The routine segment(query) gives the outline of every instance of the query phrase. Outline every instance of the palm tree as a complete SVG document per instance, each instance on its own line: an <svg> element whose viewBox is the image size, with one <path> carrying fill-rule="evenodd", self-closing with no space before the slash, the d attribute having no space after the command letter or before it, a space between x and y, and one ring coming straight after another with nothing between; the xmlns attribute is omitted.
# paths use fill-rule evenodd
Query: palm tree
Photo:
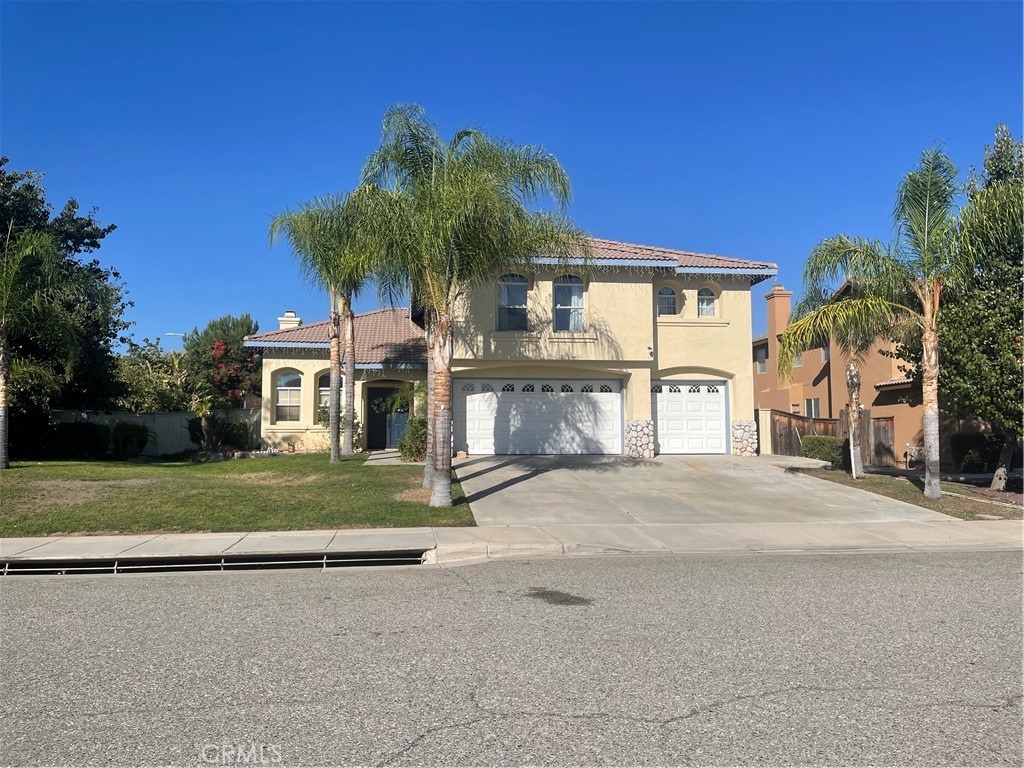
<svg viewBox="0 0 1024 768"><path fill-rule="evenodd" d="M862 406L860 400L861 380L860 365L877 345L878 334L887 330L870 328L865 332L864 328L858 326L846 329L836 328L831 338L826 337L815 340L814 346L825 346L834 342L848 360L845 372L848 396L849 440L851 474L855 480L863 475L863 461L860 446L860 423ZM791 325L817 311L826 304L847 299L851 296L851 286L847 283L834 293L823 292L821 286L806 286L803 297L793 309ZM795 355L809 349L792 347L784 355L780 347L779 376L788 377L791 373ZM799 344L793 337L787 337L788 327L781 340L782 345Z"/></svg>
<svg viewBox="0 0 1024 768"><path fill-rule="evenodd" d="M450 141L445 141L419 105L400 105L390 108L383 118L381 146L371 154L364 167L358 196L367 215L358 217L367 244L380 258L374 271L381 291L393 301L405 294L426 311L433 368L428 420L432 420L432 506L451 506L451 366L455 320L460 302L470 288L491 282L510 269L527 267L539 255L565 259L589 254L589 243L584 234L562 215L572 196L568 176L555 157L539 146L521 146L469 129L459 130ZM557 210L553 213L529 209L542 198L551 200Z"/></svg>
<svg viewBox="0 0 1024 768"><path fill-rule="evenodd" d="M287 211L272 218L269 234L271 244L283 237L287 240L308 282L327 291L330 306L328 330L330 349L329 437L332 463L340 462L340 454L352 455L354 427L355 346L353 300L365 286L369 278L369 260L354 238L353 213L345 195L327 195L302 204L297 211ZM339 448L339 427L341 423L341 404L342 360L344 360L344 420L343 441Z"/></svg>
<svg viewBox="0 0 1024 768"><path fill-rule="evenodd" d="M60 251L55 239L49 234L31 230L15 233L13 223L9 221L0 260L0 470L10 468L8 448L9 424L9 395L12 376L39 384L55 385L57 376L50 368L26 359L15 359L12 344L15 338L41 332L62 340L68 366L73 361L78 343L78 329L65 312L58 294Z"/></svg>
<svg viewBox="0 0 1024 768"><path fill-rule="evenodd" d="M896 239L889 245L867 239L840 235L824 240L812 251L804 270L804 283L810 291L821 293L844 278L851 287L850 296L823 304L790 326L783 336L779 364L783 369L792 365L792 356L827 338L898 338L908 333L920 338L925 461L925 496L931 500L942 497L939 485L938 324L943 289L967 285L975 278L979 255L961 246L960 229L954 210L958 189L956 182L957 170L942 150L934 148L923 153L917 166L900 183L893 215L896 227Z"/></svg>

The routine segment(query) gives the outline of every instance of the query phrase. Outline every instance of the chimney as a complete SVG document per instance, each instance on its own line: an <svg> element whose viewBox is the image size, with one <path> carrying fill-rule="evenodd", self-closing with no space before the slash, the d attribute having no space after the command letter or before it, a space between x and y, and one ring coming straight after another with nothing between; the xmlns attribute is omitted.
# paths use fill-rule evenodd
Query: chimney
<svg viewBox="0 0 1024 768"><path fill-rule="evenodd" d="M301 326L302 320L296 315L294 311L289 309L285 311L284 316L278 318L280 330L291 329Z"/></svg>
<svg viewBox="0 0 1024 768"><path fill-rule="evenodd" d="M791 311L791 300L793 293L787 290L781 285L775 285L766 296L767 314L767 330L770 344L777 343L777 336L785 331L789 323Z"/></svg>

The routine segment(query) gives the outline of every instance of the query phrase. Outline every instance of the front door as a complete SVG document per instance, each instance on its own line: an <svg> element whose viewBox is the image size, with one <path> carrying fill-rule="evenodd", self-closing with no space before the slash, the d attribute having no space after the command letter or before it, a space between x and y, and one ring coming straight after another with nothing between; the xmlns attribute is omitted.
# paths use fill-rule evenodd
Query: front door
<svg viewBox="0 0 1024 768"><path fill-rule="evenodd" d="M404 434L408 419L408 406L403 406L397 412L392 413L388 398L394 392L394 388L388 387L368 387L366 391L367 403L366 448L372 450L396 447Z"/></svg>

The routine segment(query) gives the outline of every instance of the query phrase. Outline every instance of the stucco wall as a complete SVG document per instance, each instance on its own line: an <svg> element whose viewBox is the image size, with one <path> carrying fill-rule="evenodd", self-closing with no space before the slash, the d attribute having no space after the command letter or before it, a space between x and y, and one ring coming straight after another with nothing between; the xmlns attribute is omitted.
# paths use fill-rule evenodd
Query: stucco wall
<svg viewBox="0 0 1024 768"><path fill-rule="evenodd" d="M326 451L328 444L327 430L317 422L317 380L321 374L328 372L328 350L265 350L262 365L262 395L261 432L264 443L282 449L286 448L289 441L295 442L297 451ZM365 386L377 383L425 380L426 369L357 369L355 386L356 420L366 424L366 406L363 394ZM285 370L297 371L302 377L299 421L275 422L276 402L274 388L274 375Z"/></svg>
<svg viewBox="0 0 1024 768"><path fill-rule="evenodd" d="M752 418L754 405L750 360L751 322L750 289L747 279L698 280L625 270L591 269L584 293L585 331L578 334L553 332L553 279L564 272L543 270L526 275L530 279L527 303L530 332L497 332L497 285L479 288L461 304L452 365L457 376L574 377L605 376L623 379L625 420L651 420L650 384L656 378L702 379L723 378L729 382L730 418ZM670 285L677 293L678 315L657 317L657 290ZM697 291L708 286L716 292L716 316L709 318L697 318Z"/></svg>

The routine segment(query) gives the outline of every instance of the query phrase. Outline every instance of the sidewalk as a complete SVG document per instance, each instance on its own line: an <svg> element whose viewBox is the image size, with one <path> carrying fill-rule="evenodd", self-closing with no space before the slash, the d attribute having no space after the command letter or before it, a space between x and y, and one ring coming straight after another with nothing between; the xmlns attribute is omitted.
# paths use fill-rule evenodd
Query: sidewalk
<svg viewBox="0 0 1024 768"><path fill-rule="evenodd" d="M452 565L509 557L695 553L814 553L833 552L1018 550L1024 548L1024 523L1016 521L963 521L952 518L944 520L855 523L780 523L511 526L240 533L162 534L119 536L80 536L0 539L0 557L11 561L219 556L223 555L405 551L423 549L425 564Z"/></svg>

